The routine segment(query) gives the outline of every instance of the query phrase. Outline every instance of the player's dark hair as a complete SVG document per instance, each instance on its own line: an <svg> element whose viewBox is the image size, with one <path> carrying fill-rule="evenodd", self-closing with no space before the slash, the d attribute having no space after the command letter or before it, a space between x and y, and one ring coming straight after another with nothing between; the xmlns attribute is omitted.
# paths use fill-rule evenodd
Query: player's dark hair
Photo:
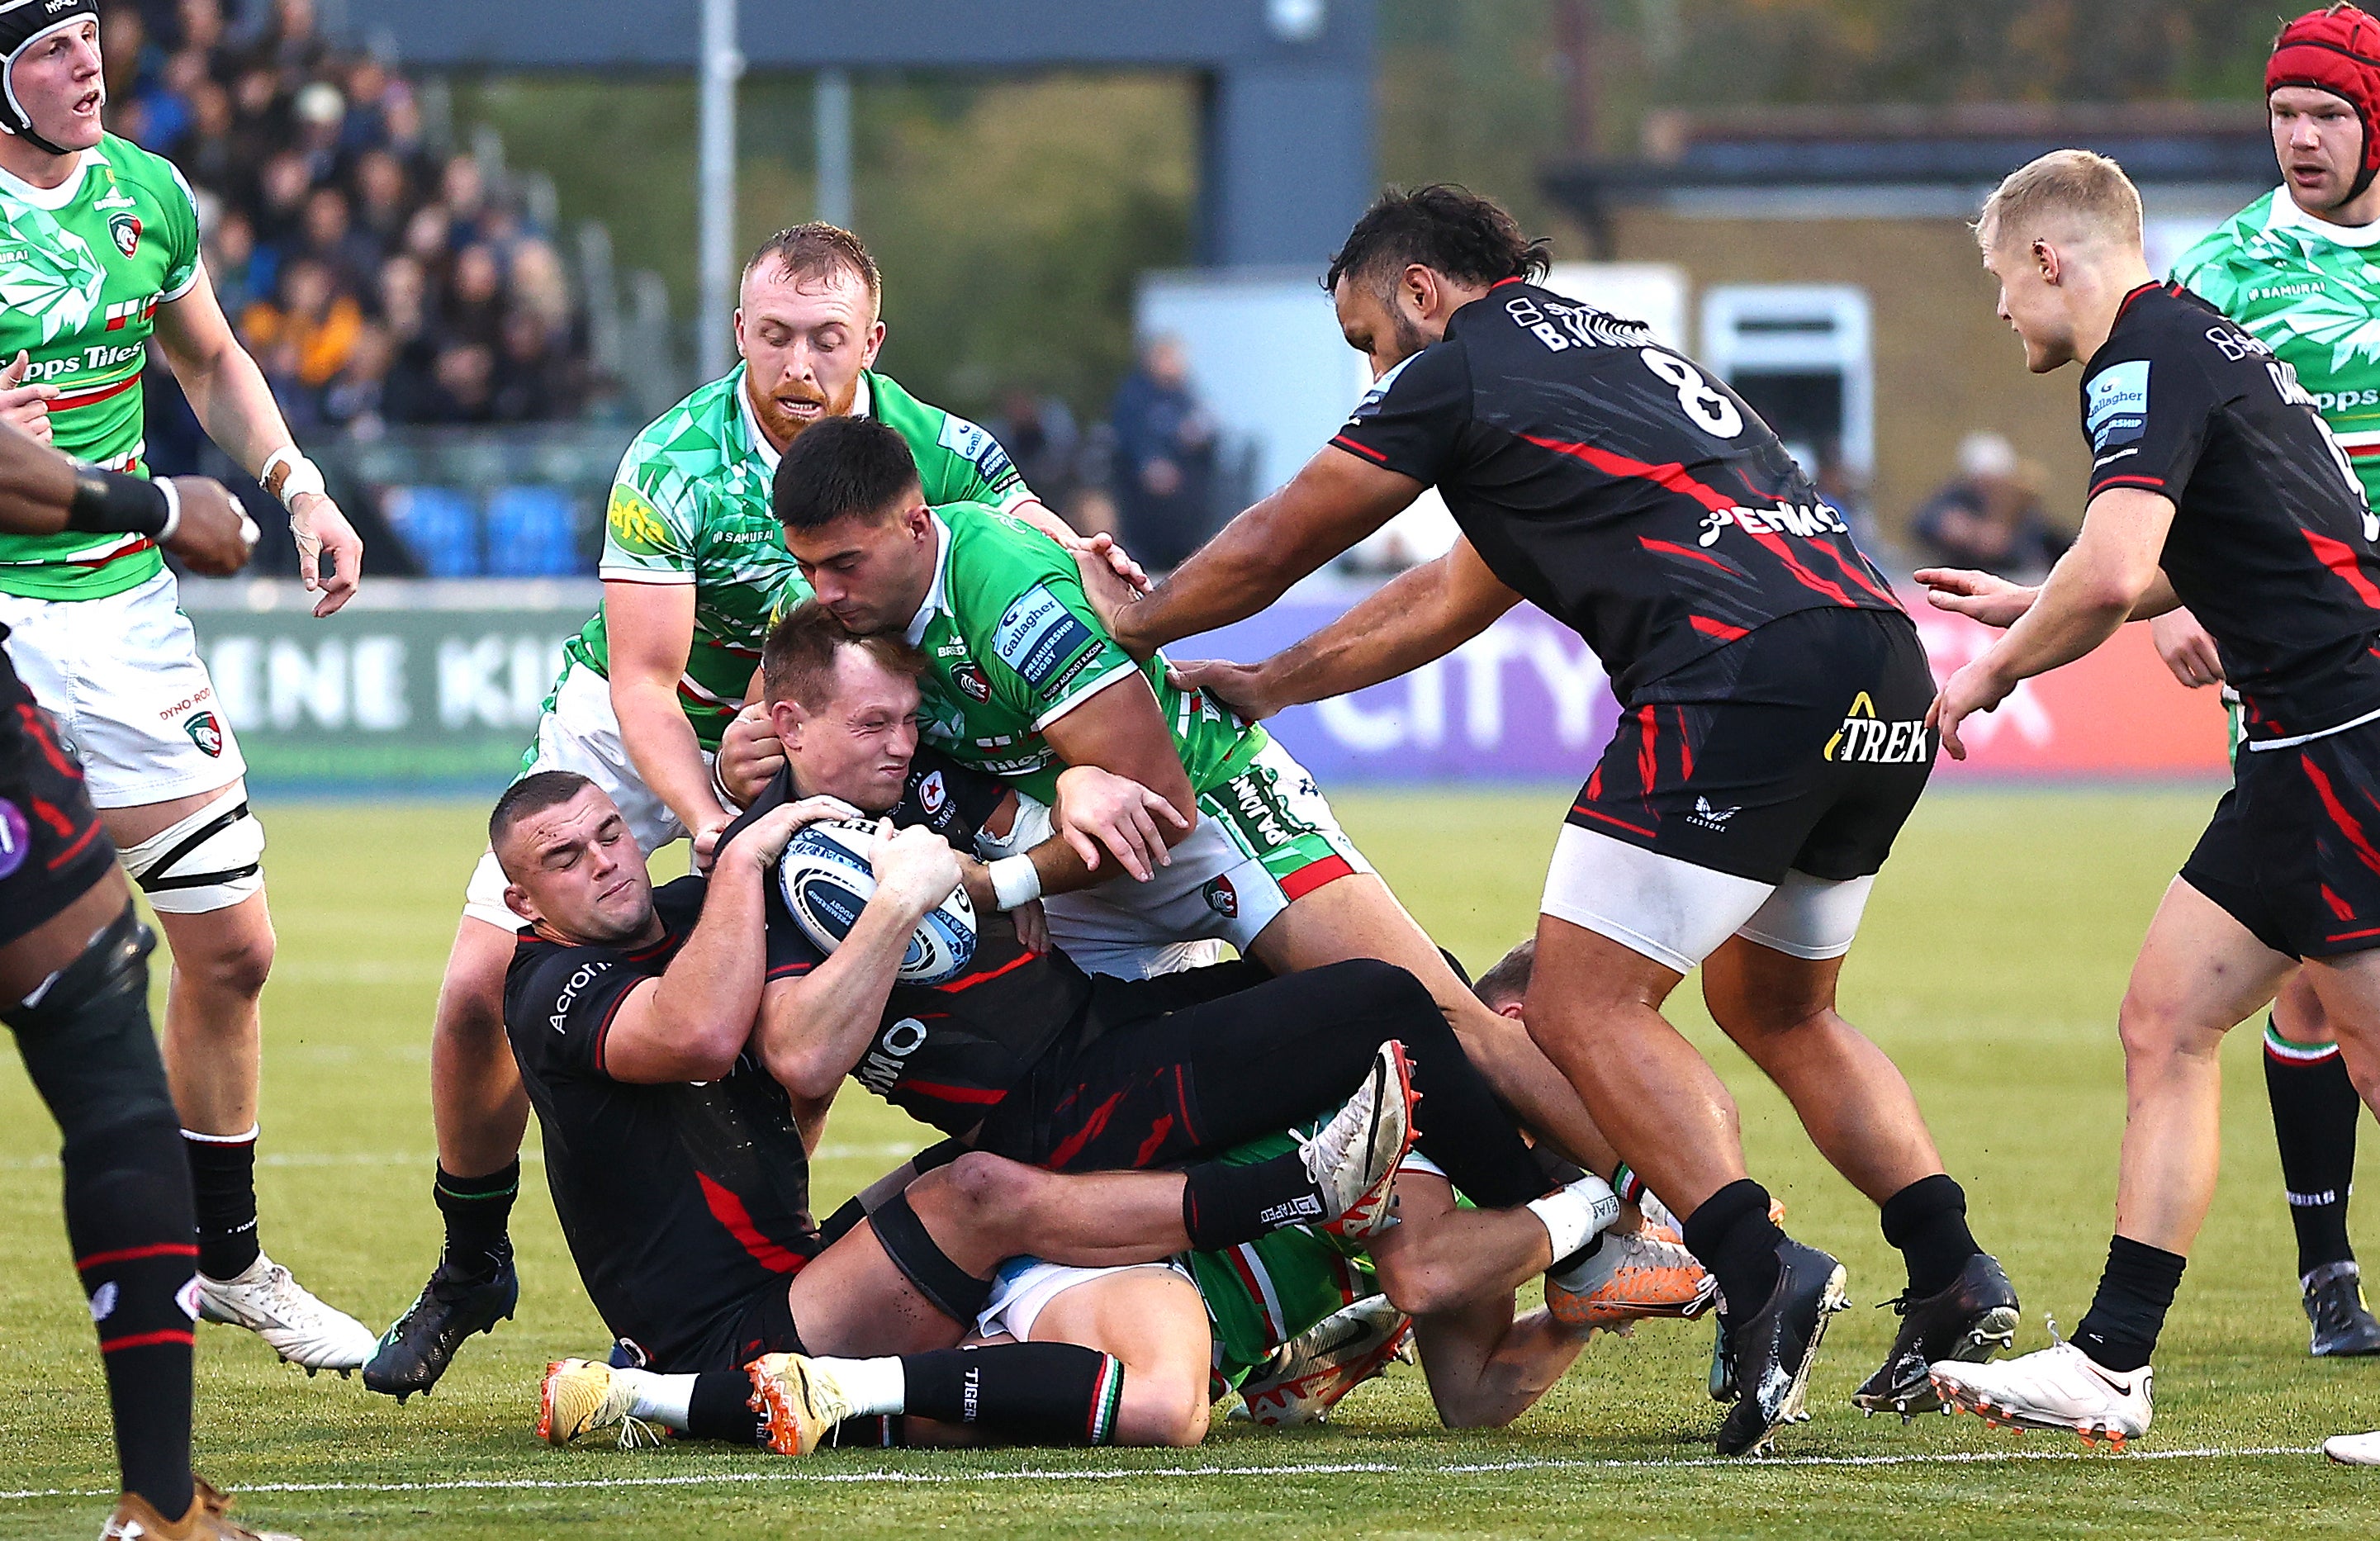
<svg viewBox="0 0 2380 1541"><path fill-rule="evenodd" d="M568 802L585 789L594 784L589 777L569 770L547 770L531 773L512 783L501 795L490 816L488 832L490 847L501 855L504 843L521 821L536 814Z"/></svg>
<svg viewBox="0 0 2380 1541"><path fill-rule="evenodd" d="M814 530L853 516L872 519L894 511L921 488L915 457L902 434L871 417L828 418L802 431L781 459L771 486L775 516L788 530Z"/></svg>
<svg viewBox="0 0 2380 1541"><path fill-rule="evenodd" d="M1533 974L1536 944L1532 937L1517 944L1479 977L1473 988L1477 998L1491 1009L1500 1009L1505 1004L1525 999Z"/></svg>
<svg viewBox="0 0 2380 1541"><path fill-rule="evenodd" d="M823 222L811 222L782 229L768 238L746 263L743 273L746 277L765 264L773 264L778 275L796 283L827 280L839 272L848 272L861 280L873 302L880 299L880 274L875 261L860 239L849 230Z"/></svg>
<svg viewBox="0 0 2380 1541"><path fill-rule="evenodd" d="M1491 285L1515 276L1532 282L1544 278L1550 265L1545 238L1529 239L1511 214L1496 203L1453 184L1434 184L1409 191L1390 188L1360 217L1342 249L1332 257L1321 287L1334 292L1341 279L1351 274L1359 282L1379 282L1408 266L1419 264L1464 284Z"/></svg>
<svg viewBox="0 0 2380 1541"><path fill-rule="evenodd" d="M791 700L809 711L820 710L834 698L839 652L844 648L859 648L888 672L914 679L921 677L929 663L924 654L902 638L892 635L856 636L845 629L822 605L808 600L772 625L762 649L763 691L767 701Z"/></svg>

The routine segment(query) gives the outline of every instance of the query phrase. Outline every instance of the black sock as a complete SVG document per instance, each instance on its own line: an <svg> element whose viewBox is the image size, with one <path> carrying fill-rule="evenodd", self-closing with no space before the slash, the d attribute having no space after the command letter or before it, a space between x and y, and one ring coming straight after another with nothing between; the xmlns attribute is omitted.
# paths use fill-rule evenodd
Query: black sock
<svg viewBox="0 0 2380 1541"><path fill-rule="evenodd" d="M1684 1219L1684 1244L1717 1279L1730 1316L1739 1320L1764 1305L1776 1286L1779 1268L1774 1251L1785 1233L1769 1219L1770 1196L1761 1185L1747 1177L1722 1187Z"/></svg>
<svg viewBox="0 0 2380 1541"><path fill-rule="evenodd" d="M457 1177L438 1166L432 1195L443 1217L445 1232L443 1262L467 1280L480 1280L493 1275L510 1255L507 1220L519 1186L519 1162L516 1159L500 1171L481 1177Z"/></svg>
<svg viewBox="0 0 2380 1541"><path fill-rule="evenodd" d="M1515 1208L1548 1192L1547 1176L1536 1154L1520 1135L1510 1110L1498 1099L1462 1046L1460 1039L1416 985L1421 1010L1402 1031L1413 1083L1420 1101L1414 1113L1415 1147L1440 1167L1463 1196L1482 1208Z"/></svg>
<svg viewBox="0 0 2380 1541"><path fill-rule="evenodd" d="M2297 1240L2299 1275L2302 1277L2325 1265L2351 1260L2347 1215L2362 1104L2337 1045L2301 1045L2283 1037L2269 1016L2265 1038L2265 1071L2288 1200Z"/></svg>
<svg viewBox="0 0 2380 1541"><path fill-rule="evenodd" d="M1272 1159L1247 1164L1232 1164L1219 1160L1200 1163L1188 1169L1183 1200L1184 1223L1195 1251L1212 1251L1251 1241L1286 1224L1320 1222L1330 1218L1323 1193L1307 1173L1298 1152L1293 1151Z"/></svg>
<svg viewBox="0 0 2380 1541"><path fill-rule="evenodd" d="M253 1172L257 1130L237 1136L215 1136L182 1130L196 1206L200 1271L217 1280L230 1280L246 1271L259 1257L258 1220Z"/></svg>
<svg viewBox="0 0 2380 1541"><path fill-rule="evenodd" d="M1054 1342L1029 1342L940 1351L902 1356L907 1414L948 1422L978 1425L998 1437L1018 1443L1054 1445L1103 1445L1111 1441L1123 1383L1123 1365L1113 1356L1083 1346Z"/></svg>
<svg viewBox="0 0 2380 1541"><path fill-rule="evenodd" d="M686 1434L693 1437L747 1445L761 1444L762 1416L751 1409L752 1382L747 1369L699 1373L688 1403Z"/></svg>
<svg viewBox="0 0 2380 1541"><path fill-rule="evenodd" d="M1959 1183L1946 1174L1936 1174L1915 1181L1889 1197L1880 1208L1884 1238L1904 1255L1911 1295L1923 1299L1948 1288L1969 1259L1980 1252L1967 1225L1965 1194Z"/></svg>
<svg viewBox="0 0 2380 1541"><path fill-rule="evenodd" d="M2148 1365L2187 1263L2185 1257L2119 1235L2111 1240L2107 1264L2091 1307L2078 1327L2072 1341L2103 1368L2125 1374Z"/></svg>

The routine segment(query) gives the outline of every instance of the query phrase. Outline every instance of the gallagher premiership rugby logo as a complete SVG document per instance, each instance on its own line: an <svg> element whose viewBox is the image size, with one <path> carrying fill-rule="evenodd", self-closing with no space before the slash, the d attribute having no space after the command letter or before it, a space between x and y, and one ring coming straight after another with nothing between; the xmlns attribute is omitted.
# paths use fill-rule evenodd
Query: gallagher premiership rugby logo
<svg viewBox="0 0 2380 1541"><path fill-rule="evenodd" d="M109 216L108 227L115 246L124 258L130 259L136 254L143 229L143 224L136 215L119 212Z"/></svg>
<svg viewBox="0 0 2380 1541"><path fill-rule="evenodd" d="M191 715L182 725L184 731L201 752L211 758L221 758L225 745L225 735L219 721L212 711L201 710Z"/></svg>

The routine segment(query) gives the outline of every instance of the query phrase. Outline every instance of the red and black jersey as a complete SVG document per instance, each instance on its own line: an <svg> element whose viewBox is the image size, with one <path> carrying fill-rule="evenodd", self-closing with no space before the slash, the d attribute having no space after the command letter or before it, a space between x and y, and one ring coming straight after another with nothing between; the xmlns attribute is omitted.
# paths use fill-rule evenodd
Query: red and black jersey
<svg viewBox="0 0 2380 1541"><path fill-rule="evenodd" d="M16 674L4 646L0 646L0 944L13 941L48 922L97 884L115 863L116 854L86 793L81 769L60 739L55 722ZM5 644L9 630L0 625L0 644Z"/></svg>
<svg viewBox="0 0 2380 1541"><path fill-rule="evenodd" d="M1056 1043L1085 1029L1093 991L1091 978L1060 953L1026 951L1006 916L978 914L978 947L967 973L937 987L896 983L883 1010L875 1041L850 1073L861 1084L923 1122L955 1135L971 1131ZM891 816L897 825L926 825L970 855L977 832L1009 793L1004 783L927 747L918 749L902 800ZM824 961L824 956L785 910L778 883L767 885L771 978L797 977ZM789 767L781 772L722 838L724 846L751 820L795 796Z"/></svg>
<svg viewBox="0 0 2380 1541"><path fill-rule="evenodd" d="M687 1354L748 1305L755 1292L796 1270L821 1247L809 1211L806 1152L784 1091L748 1053L722 1080L702 1084L641 1085L615 1081L605 1070L606 1037L624 1000L638 984L660 977L697 925L705 888L701 879L685 878L660 888L654 898L666 934L650 948L565 946L524 932L508 972L504 1002L507 1034L543 1133L547 1173L557 1214L589 1296L612 1332L640 1343L664 1366Z"/></svg>
<svg viewBox="0 0 2380 1541"><path fill-rule="evenodd" d="M1514 278L1454 312L1444 340L1414 355L1383 376L1331 443L1364 460L1439 488L1467 539L1500 581L1580 633L1601 659L1622 705L1633 705L1650 683L1781 616L1814 608L1899 610L1889 586L1765 422L1721 382L1654 341L1645 328Z"/></svg>
<svg viewBox="0 0 2380 1541"><path fill-rule="evenodd" d="M2241 696L2250 745L2327 731L2380 710L2380 559L2374 559L2380 524L2366 504L2361 483L2292 369L2259 340L2180 285L2149 284L2128 295L2108 338L2084 367L2081 388L2083 431L2095 455L2088 495L2127 486L2163 494L2178 508L2160 560L2177 595L2216 640L2228 683Z"/></svg>

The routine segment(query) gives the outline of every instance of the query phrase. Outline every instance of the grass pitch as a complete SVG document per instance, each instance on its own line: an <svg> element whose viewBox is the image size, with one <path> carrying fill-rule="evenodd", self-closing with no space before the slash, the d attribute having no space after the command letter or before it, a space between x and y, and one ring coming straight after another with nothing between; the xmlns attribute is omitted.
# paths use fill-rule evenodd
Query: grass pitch
<svg viewBox="0 0 2380 1541"><path fill-rule="evenodd" d="M1452 1437L1438 1427L1416 1372L1402 1368L1352 1397L1328 1429L1279 1433L1220 1425L1200 1451L835 1452L798 1464L708 1446L551 1452L533 1438L535 1381L548 1358L602 1348L532 1164L515 1222L526 1287L518 1319L468 1346L434 1397L400 1407L334 1377L310 1380L237 1329L200 1329L199 1467L245 1495L241 1514L315 1538L961 1532L1202 1535L1340 1532L1410 1535L2362 1535L2380 1529L2380 1473L2334 1468L2309 1451L2327 1433L2380 1425L2380 1365L2310 1361L2252 1030L2233 1035L2225 1182L2159 1354L2157 1427L2130 1457L2082 1457L2072 1439L1989 1432L1973 1419L1861 1420L1846 1399L1888 1344L1900 1273L1867 1206L1813 1155L1781 1100L1709 1026L1687 989L1677 1011L1738 1091L1755 1171L1791 1206L1793 1231L1846 1259L1858 1309L1838 1319L1812 1383L1816 1421L1784 1433L1776 1461L1710 1463L1706 1325L1650 1324L1633 1341L1599 1337L1554 1394L1506 1432ZM2124 1097L2112 1014L2145 919L2214 801L2210 791L1936 794L1922 808L1878 887L1845 982L1846 1008L1906 1069L1971 1199L1976 1234L2006 1262L2027 1303L2020 1349L2044 1345L2043 1315L2079 1318L2105 1253ZM406 1305L435 1256L426 1050L428 1013L483 812L477 804L288 805L267 812L280 957L266 1001L266 1089L260 1178L266 1246L329 1300L381 1325ZM92 1535L114 1485L99 1371L58 1217L54 1132L12 1056L0 1061L0 1537ZM1344 820L1427 927L1477 967L1530 928L1559 803L1542 793L1345 795ZM919 1141L907 1121L857 1092L838 1106L817 1175L820 1214Z"/></svg>

